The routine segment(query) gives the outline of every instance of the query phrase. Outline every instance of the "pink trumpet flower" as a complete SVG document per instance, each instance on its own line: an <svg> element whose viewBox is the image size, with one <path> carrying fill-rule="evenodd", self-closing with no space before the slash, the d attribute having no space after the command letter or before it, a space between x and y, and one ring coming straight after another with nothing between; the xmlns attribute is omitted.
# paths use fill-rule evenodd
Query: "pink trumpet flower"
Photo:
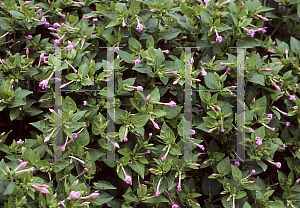
<svg viewBox="0 0 300 208"><path fill-rule="evenodd" d="M255 138L256 142L257 146L258 144L258 151L259 149L262 144L262 139L260 137L257 137Z"/></svg>
<svg viewBox="0 0 300 208"><path fill-rule="evenodd" d="M285 127L289 127L290 126L290 122L281 122L281 121L279 122L283 124L287 126Z"/></svg>
<svg viewBox="0 0 300 208"><path fill-rule="evenodd" d="M44 139L44 143L48 142L50 139L55 130L54 130Z"/></svg>
<svg viewBox="0 0 300 208"><path fill-rule="evenodd" d="M38 190L42 193L44 194L48 194L49 193L48 188L49 188L51 187L45 184L41 184L43 185L32 185L32 187Z"/></svg>
<svg viewBox="0 0 300 208"><path fill-rule="evenodd" d="M79 177L89 170L88 168L84 168L84 169L77 177L76 175L77 179Z"/></svg>
<svg viewBox="0 0 300 208"><path fill-rule="evenodd" d="M150 99L150 93L146 98L144 106L144 108Z"/></svg>
<svg viewBox="0 0 300 208"><path fill-rule="evenodd" d="M265 127L272 131L275 131L275 128L272 128L263 123L262 123Z"/></svg>
<svg viewBox="0 0 300 208"><path fill-rule="evenodd" d="M125 129L124 142L127 142L128 140L127 136L128 132L128 128L126 127Z"/></svg>
<svg viewBox="0 0 300 208"><path fill-rule="evenodd" d="M172 101L168 102L170 103L165 103L157 102L157 104L160 104L165 105L171 107L176 107L176 102Z"/></svg>
<svg viewBox="0 0 300 208"><path fill-rule="evenodd" d="M137 17L137 20L138 24L136 29L141 32L143 29L143 25L141 25L139 19Z"/></svg>
<svg viewBox="0 0 300 208"><path fill-rule="evenodd" d="M284 144L280 144L278 143L274 140L275 143L280 146L284 148L287 146Z"/></svg>
<svg viewBox="0 0 300 208"><path fill-rule="evenodd" d="M96 192L93 193L85 197L81 197L81 199L91 199L95 198L100 194Z"/></svg>
<svg viewBox="0 0 300 208"><path fill-rule="evenodd" d="M287 113L282 111L276 107L275 109L282 114L286 116L289 114Z"/></svg>
<svg viewBox="0 0 300 208"><path fill-rule="evenodd" d="M122 168L124 175L125 180L124 178L125 183L130 184L132 180L131 181L131 176L127 175L123 167Z"/></svg>
<svg viewBox="0 0 300 208"><path fill-rule="evenodd" d="M75 140L77 138L80 133L85 129L83 128L77 133L72 133L72 135L74 138Z"/></svg>
<svg viewBox="0 0 300 208"><path fill-rule="evenodd" d="M274 83L272 79L270 79L270 80L273 85L277 90L281 90L281 87Z"/></svg>
<svg viewBox="0 0 300 208"><path fill-rule="evenodd" d="M71 191L69 197L65 199L71 200L74 199L76 199L80 198L80 191Z"/></svg>
<svg viewBox="0 0 300 208"><path fill-rule="evenodd" d="M177 191L179 192L182 191L181 184L181 174L179 171L179 179L177 187Z"/></svg>
<svg viewBox="0 0 300 208"><path fill-rule="evenodd" d="M249 33L252 38L254 37L255 33L253 29L251 29L249 30L243 27L242 28L244 29Z"/></svg>
<svg viewBox="0 0 300 208"><path fill-rule="evenodd" d="M194 142L192 142L192 143L201 149L203 150L201 151L205 151L205 147L202 145L198 144Z"/></svg>
<svg viewBox="0 0 300 208"><path fill-rule="evenodd" d="M171 71L167 72L164 73L168 74L177 74L179 72L175 71Z"/></svg>
<svg viewBox="0 0 300 208"><path fill-rule="evenodd" d="M280 162L276 162L268 161L270 163L273 165L274 165L278 168L280 169L281 167L281 163Z"/></svg>
<svg viewBox="0 0 300 208"><path fill-rule="evenodd" d="M297 100L296 99L295 95L290 95L286 90L286 92L289 97L291 101L293 100Z"/></svg>
<svg viewBox="0 0 300 208"><path fill-rule="evenodd" d="M258 17L265 21L269 21L267 18L260 15L257 15Z"/></svg>
<svg viewBox="0 0 300 208"><path fill-rule="evenodd" d="M160 129L159 125L151 118L149 119L151 120L153 124L156 129Z"/></svg>
<svg viewBox="0 0 300 208"><path fill-rule="evenodd" d="M218 33L216 29L215 28L216 36L216 41L221 43L222 42L222 38Z"/></svg>
<svg viewBox="0 0 300 208"><path fill-rule="evenodd" d="M73 82L73 80L60 86L60 88L64 88L65 87Z"/></svg>
<svg viewBox="0 0 300 208"><path fill-rule="evenodd" d="M4 38L8 33L9 35L9 32L5 33L4 35L0 36L0 39Z"/></svg>
<svg viewBox="0 0 300 208"><path fill-rule="evenodd" d="M247 179L253 175L253 173L254 175L256 171L253 169L247 177L244 178Z"/></svg>
<svg viewBox="0 0 300 208"><path fill-rule="evenodd" d="M35 172L35 168L33 167L31 167L31 168L18 171L15 172L16 174L28 172L34 173Z"/></svg>
<svg viewBox="0 0 300 208"><path fill-rule="evenodd" d="M160 179L158 183L157 188L155 195L154 195L150 197L147 197L149 198L147 199L152 198L156 197L160 195L159 189L160 185L162 179Z"/></svg>
<svg viewBox="0 0 300 208"><path fill-rule="evenodd" d="M73 3L83 6L86 4L82 2L73 2Z"/></svg>
<svg viewBox="0 0 300 208"><path fill-rule="evenodd" d="M179 77L178 79L173 82L173 85L176 85L180 79Z"/></svg>
<svg viewBox="0 0 300 208"><path fill-rule="evenodd" d="M24 167L27 167L25 166L29 163L27 162L23 162L14 170L16 171Z"/></svg>
<svg viewBox="0 0 300 208"><path fill-rule="evenodd" d="M84 166L85 164L86 163L82 160L72 156L68 156L76 160Z"/></svg>
<svg viewBox="0 0 300 208"><path fill-rule="evenodd" d="M161 160L164 161L166 158L169 152L170 148L171 147L169 147L166 153L162 158L161 156Z"/></svg>
<svg viewBox="0 0 300 208"><path fill-rule="evenodd" d="M143 91L143 87L141 86L136 87L134 86L127 86L135 89L138 91Z"/></svg>

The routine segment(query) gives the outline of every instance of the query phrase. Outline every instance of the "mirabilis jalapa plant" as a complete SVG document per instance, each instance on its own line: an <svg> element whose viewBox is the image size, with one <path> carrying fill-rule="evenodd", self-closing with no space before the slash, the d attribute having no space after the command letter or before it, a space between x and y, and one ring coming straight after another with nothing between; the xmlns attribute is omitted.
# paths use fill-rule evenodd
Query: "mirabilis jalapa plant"
<svg viewBox="0 0 300 208"><path fill-rule="evenodd" d="M243 207L299 207L300 155L299 131L300 113L299 88L300 20L300 1L216 0L101 1L97 0L77 1L66 0L26 1L4 0L0 6L0 134L0 206L7 208L14 207L173 207ZM237 99L239 57L231 46L248 47L245 51L243 65L245 79L244 122L236 112L236 105L243 105ZM191 129L185 129L185 85L188 77L187 64L191 65L192 105L192 116ZM112 69L115 85L114 116L107 114L108 103L106 97ZM245 138L241 145L245 150L245 157L236 153L236 130L240 130L241 122L245 127ZM62 92L61 101L55 102L55 88L58 82L61 90L85 89L85 92ZM106 132L112 123L107 116L114 117L115 126L113 134ZM112 47L115 55L113 65L107 55ZM191 161L186 159L186 148L190 144ZM61 78L56 77L56 68L62 68ZM109 159L108 152L115 150L114 159ZM181 47L192 47L190 57L188 53ZM218 90L210 93L207 89Z"/></svg>

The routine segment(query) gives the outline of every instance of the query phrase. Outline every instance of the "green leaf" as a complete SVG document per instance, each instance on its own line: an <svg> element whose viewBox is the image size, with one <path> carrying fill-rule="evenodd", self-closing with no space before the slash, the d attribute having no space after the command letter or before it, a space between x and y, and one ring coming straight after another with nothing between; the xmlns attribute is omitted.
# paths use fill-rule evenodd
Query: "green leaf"
<svg viewBox="0 0 300 208"><path fill-rule="evenodd" d="M101 192L93 201L94 201L100 205L107 203L113 199L114 197L105 192Z"/></svg>
<svg viewBox="0 0 300 208"><path fill-rule="evenodd" d="M131 15L135 15L139 14L140 10L140 7L138 2L136 1L132 1L134 2L131 2L130 6L129 11Z"/></svg>
<svg viewBox="0 0 300 208"><path fill-rule="evenodd" d="M241 173L240 169L233 165L231 165L232 175L235 180L238 181L242 178L242 171Z"/></svg>
<svg viewBox="0 0 300 208"><path fill-rule="evenodd" d="M68 95L64 100L62 106L63 111L71 111L75 112L77 107L76 108L76 104Z"/></svg>
<svg viewBox="0 0 300 208"><path fill-rule="evenodd" d="M282 172L278 170L277 169L279 183L282 189L285 190L287 189L287 185L286 184L287 180L287 176Z"/></svg>
<svg viewBox="0 0 300 208"><path fill-rule="evenodd" d="M141 45L139 41L134 38L129 38L128 42L129 46L129 51L136 50L140 50L142 46Z"/></svg>
<svg viewBox="0 0 300 208"><path fill-rule="evenodd" d="M291 37L290 42L291 50L295 53L299 53L300 51L300 41L293 37ZM299 13L300 11L300 3L298 3Z"/></svg>
<svg viewBox="0 0 300 208"><path fill-rule="evenodd" d="M221 23L216 27L218 32L222 32L226 30L232 29L229 25L222 23Z"/></svg>
<svg viewBox="0 0 300 208"><path fill-rule="evenodd" d="M83 77L87 75L89 71L88 66L85 64L84 64L80 66L78 70L78 74L82 76Z"/></svg>
<svg viewBox="0 0 300 208"><path fill-rule="evenodd" d="M247 78L247 81L249 81L253 83L257 83L263 86L265 86L265 79L264 75L256 73L252 73L254 74L250 74Z"/></svg>
<svg viewBox="0 0 300 208"><path fill-rule="evenodd" d="M19 19L24 19L24 15L23 14L19 12L14 10L9 10L11 11L8 11L14 18Z"/></svg>
<svg viewBox="0 0 300 208"><path fill-rule="evenodd" d="M101 190L106 190L117 189L117 188L113 186L113 185L106 181L100 181L96 183L94 183L95 186Z"/></svg>
<svg viewBox="0 0 300 208"><path fill-rule="evenodd" d="M71 119L70 120L71 122L75 122L81 119L83 116L87 111L88 110L83 110L85 111L76 112L78 113L73 114Z"/></svg>
<svg viewBox="0 0 300 208"><path fill-rule="evenodd" d="M21 113L19 109L20 108L12 108L11 110L10 108L9 114L11 122L12 121L17 118L20 114Z"/></svg>
<svg viewBox="0 0 300 208"><path fill-rule="evenodd" d="M131 120L133 123L135 127L141 127L145 126L147 122L151 116L150 115L146 115L142 113L138 113L134 115L133 115L131 119Z"/></svg>
<svg viewBox="0 0 300 208"><path fill-rule="evenodd" d="M246 183L243 185L246 189L251 190L261 190L261 188L255 184L253 183Z"/></svg>
<svg viewBox="0 0 300 208"><path fill-rule="evenodd" d="M238 191L236 195L236 198L234 199L240 199L246 196L248 194L244 191Z"/></svg>
<svg viewBox="0 0 300 208"><path fill-rule="evenodd" d="M137 161L135 161L135 164L131 164L129 163L128 165L143 178L144 178L145 169L145 165L142 164Z"/></svg>
<svg viewBox="0 0 300 208"><path fill-rule="evenodd" d="M78 133L78 138L76 140L79 145L84 146L88 145L90 141L90 137L88 132L86 128L79 134Z"/></svg>
<svg viewBox="0 0 300 208"><path fill-rule="evenodd" d="M125 199L131 202L139 202L139 200L138 199L132 191L128 192L126 192L126 193L122 195Z"/></svg>
<svg viewBox="0 0 300 208"><path fill-rule="evenodd" d="M132 63L132 58L133 60L132 54L129 53L125 51L119 50L116 51L117 53L120 57L122 59L127 63Z"/></svg>
<svg viewBox="0 0 300 208"><path fill-rule="evenodd" d="M54 172L57 173L61 171L69 165L70 165L70 162L68 161L61 160L57 160L53 163L55 164L54 167Z"/></svg>
<svg viewBox="0 0 300 208"><path fill-rule="evenodd" d="M211 89L216 89L215 85L214 83L218 81L216 80L213 73L209 72L208 72L206 76L204 78L205 83L208 88Z"/></svg>
<svg viewBox="0 0 300 208"><path fill-rule="evenodd" d="M150 103L155 103L160 101L160 93L158 88L156 87L150 94Z"/></svg>
<svg viewBox="0 0 300 208"><path fill-rule="evenodd" d="M141 73L145 73L151 77L154 77L154 74L153 74L151 66L150 66L146 63L143 61L139 62L141 63L135 64L135 65L132 69L137 71Z"/></svg>
<svg viewBox="0 0 300 208"><path fill-rule="evenodd" d="M228 175L226 174L230 173L231 165L229 159L229 157L227 157L225 158L217 164L217 168L218 172L222 174L223 175Z"/></svg>
<svg viewBox="0 0 300 208"><path fill-rule="evenodd" d="M26 105L26 101L25 103L22 99L15 97L12 101L8 106L9 108L13 108L18 107L24 105Z"/></svg>
<svg viewBox="0 0 300 208"><path fill-rule="evenodd" d="M172 119L176 117L181 111L183 107L184 106L169 107L171 106L164 106L163 108L166 113L165 118L168 119Z"/></svg>
<svg viewBox="0 0 300 208"><path fill-rule="evenodd" d="M208 13L204 11L200 11L200 14L202 22L203 22L207 25L212 23L212 19L209 13Z"/></svg>
<svg viewBox="0 0 300 208"><path fill-rule="evenodd" d="M160 38L164 40L171 40L177 37L181 32L181 30L177 28L169 28L168 33L165 33L161 34Z"/></svg>

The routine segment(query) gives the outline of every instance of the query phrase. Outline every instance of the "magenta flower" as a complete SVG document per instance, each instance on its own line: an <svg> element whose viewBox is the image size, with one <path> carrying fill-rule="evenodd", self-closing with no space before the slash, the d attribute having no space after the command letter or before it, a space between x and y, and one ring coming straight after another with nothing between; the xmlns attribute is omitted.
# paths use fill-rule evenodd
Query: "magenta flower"
<svg viewBox="0 0 300 208"><path fill-rule="evenodd" d="M254 37L255 33L253 29L251 29L249 30L243 27L242 28L244 29L249 33L252 38Z"/></svg>
<svg viewBox="0 0 300 208"><path fill-rule="evenodd" d="M22 139L20 139L15 143L18 144L18 145L22 143L23 143Z"/></svg>
<svg viewBox="0 0 300 208"><path fill-rule="evenodd" d="M257 137L255 138L256 142L257 146L258 144L258 151L259 149L262 144L262 139L260 137Z"/></svg>
<svg viewBox="0 0 300 208"><path fill-rule="evenodd" d="M23 162L14 170L16 171L24 167L27 167L25 166L29 163L27 162Z"/></svg>
<svg viewBox="0 0 300 208"><path fill-rule="evenodd" d="M60 86L60 88L64 88L65 87L73 82L73 80Z"/></svg>
<svg viewBox="0 0 300 208"><path fill-rule="evenodd" d="M282 111L276 107L275 109L282 114L286 116L289 114L287 113Z"/></svg>
<svg viewBox="0 0 300 208"><path fill-rule="evenodd" d="M179 77L178 79L176 79L173 83L173 85L176 85L180 79Z"/></svg>
<svg viewBox="0 0 300 208"><path fill-rule="evenodd" d="M68 156L76 160L84 166L85 164L86 163L82 160L72 156Z"/></svg>
<svg viewBox="0 0 300 208"><path fill-rule="evenodd" d="M277 90L281 90L281 87L274 83L272 79L270 79L270 80L273 85Z"/></svg>
<svg viewBox="0 0 300 208"><path fill-rule="evenodd" d="M55 130L54 130L44 139L44 143L48 142L50 139Z"/></svg>
<svg viewBox="0 0 300 208"><path fill-rule="evenodd" d="M169 147L166 153L162 158L161 156L161 160L164 161L166 158L169 152L170 148L171 147Z"/></svg>
<svg viewBox="0 0 300 208"><path fill-rule="evenodd" d="M284 144L280 144L278 143L274 140L275 143L280 146L284 148L287 146Z"/></svg>
<svg viewBox="0 0 300 208"><path fill-rule="evenodd" d="M202 145L195 143L192 141L193 145L194 144L201 149L203 150L201 151L205 151L205 147Z"/></svg>
<svg viewBox="0 0 300 208"><path fill-rule="evenodd" d="M157 188L155 195L154 195L150 197L147 197L149 198L147 199L152 198L156 197L160 195L159 189L160 185L162 179L160 179L158 183Z"/></svg>
<svg viewBox="0 0 300 208"><path fill-rule="evenodd" d="M153 124L156 129L160 129L159 125L151 118L149 119L151 120Z"/></svg>
<svg viewBox="0 0 300 208"><path fill-rule="evenodd" d="M275 131L275 128L272 128L263 123L262 123L265 127L272 131Z"/></svg>
<svg viewBox="0 0 300 208"><path fill-rule="evenodd" d="M222 38L218 33L216 29L215 28L216 36L216 41L217 41L221 43L222 42Z"/></svg>
<svg viewBox="0 0 300 208"><path fill-rule="evenodd" d="M83 101L83 105L86 106L87 105L87 101Z"/></svg>
<svg viewBox="0 0 300 208"><path fill-rule="evenodd" d="M49 193L48 188L49 188L51 187L45 184L41 184L43 185L32 185L32 187L38 190L42 193L44 194L48 194Z"/></svg>
<svg viewBox="0 0 300 208"><path fill-rule="evenodd" d="M265 21L269 21L267 18L260 15L257 15L258 17Z"/></svg>
<svg viewBox="0 0 300 208"><path fill-rule="evenodd" d="M131 176L127 175L123 167L122 168L124 175L125 180L124 178L125 183L130 184L132 180L131 181Z"/></svg>
<svg viewBox="0 0 300 208"><path fill-rule="evenodd" d="M91 199L95 198L100 194L96 192L95 192L91 194L90 195L85 197L81 197L81 199Z"/></svg>
<svg viewBox="0 0 300 208"><path fill-rule="evenodd" d="M128 132L128 128L126 126L125 131L124 138L124 142L127 142L128 140L127 136Z"/></svg>
<svg viewBox="0 0 300 208"><path fill-rule="evenodd" d="M135 60L135 64L137 64L141 62L141 60L139 58Z"/></svg>
<svg viewBox="0 0 300 208"><path fill-rule="evenodd" d="M146 98L144 106L144 108L150 99L150 93Z"/></svg>
<svg viewBox="0 0 300 208"><path fill-rule="evenodd" d="M270 163L273 165L274 165L278 168L281 168L281 163L280 162L276 162L268 161Z"/></svg>
<svg viewBox="0 0 300 208"><path fill-rule="evenodd" d="M172 101L168 102L170 103L165 103L157 102L157 104L168 105L166 106L172 107L176 107L176 102Z"/></svg>
<svg viewBox="0 0 300 208"><path fill-rule="evenodd" d="M119 50L119 47L117 45L114 49L114 51Z"/></svg>
<svg viewBox="0 0 300 208"><path fill-rule="evenodd" d="M195 204L193 205L200 207L200 204L193 201L191 202ZM206 0L204 0L204 1L205 1ZM208 0L208 1L209 1L210 0ZM234 208L234 207L233 206L233 208Z"/></svg>
<svg viewBox="0 0 300 208"><path fill-rule="evenodd" d="M172 199L169 197L169 199L172 205L172 208L180 208L177 204L173 203Z"/></svg>
<svg viewBox="0 0 300 208"><path fill-rule="evenodd" d="M141 86L136 87L132 86L127 86L135 89L138 91L143 91L143 87Z"/></svg>
<svg viewBox="0 0 300 208"><path fill-rule="evenodd" d="M195 135L196 133L196 131L192 129L191 128L190 135Z"/></svg>
<svg viewBox="0 0 300 208"><path fill-rule="evenodd" d="M177 187L177 191L179 192L182 191L181 184L181 174L179 171L179 179Z"/></svg>
<svg viewBox="0 0 300 208"><path fill-rule="evenodd" d="M224 133L225 132L223 124L223 117L221 115L221 132Z"/></svg>
<svg viewBox="0 0 300 208"><path fill-rule="evenodd" d="M124 22L124 18L122 22L122 27L125 27L126 25L125 20Z"/></svg>
<svg viewBox="0 0 300 208"><path fill-rule="evenodd" d="M162 52L167 54L171 51L168 50L162 50Z"/></svg>
<svg viewBox="0 0 300 208"><path fill-rule="evenodd" d="M86 4L82 2L73 2L76 4L83 6Z"/></svg>
<svg viewBox="0 0 300 208"><path fill-rule="evenodd" d="M269 114L265 113L266 116L272 120L273 116L273 114Z"/></svg>
<svg viewBox="0 0 300 208"><path fill-rule="evenodd" d="M247 179L254 174L255 174L256 171L253 169L247 177L244 178Z"/></svg>
<svg viewBox="0 0 300 208"><path fill-rule="evenodd" d="M32 35L28 35L26 38L29 40L33 39L32 38Z"/></svg>
<svg viewBox="0 0 300 208"><path fill-rule="evenodd" d="M23 6L27 5L31 3L31 1L25 1L25 4L24 2Z"/></svg>
<svg viewBox="0 0 300 208"><path fill-rule="evenodd" d="M293 100L297 100L296 99L295 95L290 95L286 90L286 92L289 97L291 101Z"/></svg>
<svg viewBox="0 0 300 208"><path fill-rule="evenodd" d="M8 33L9 35L9 32L5 33L4 35L0 36L0 39L4 38Z"/></svg>
<svg viewBox="0 0 300 208"><path fill-rule="evenodd" d="M239 161L235 161L235 166L238 167L240 166L240 162Z"/></svg>
<svg viewBox="0 0 300 208"><path fill-rule="evenodd" d="M137 20L138 24L136 29L141 32L143 29L143 25L141 25L139 19L137 17Z"/></svg>
<svg viewBox="0 0 300 208"><path fill-rule="evenodd" d="M73 138L68 141L68 136L65 143L62 147L61 145L62 152L64 152L67 145L70 143L74 142L74 139Z"/></svg>
<svg viewBox="0 0 300 208"><path fill-rule="evenodd" d="M83 128L77 133L72 133L72 135L74 138L75 140L77 138L78 134L79 134L85 129Z"/></svg>
<svg viewBox="0 0 300 208"><path fill-rule="evenodd" d="M35 172L35 168L33 167L31 167L31 168L18 171L15 172L16 174L21 173L29 172L34 173Z"/></svg>
<svg viewBox="0 0 300 208"><path fill-rule="evenodd" d="M207 74L207 72L202 68L201 74L202 76L206 76Z"/></svg>
<svg viewBox="0 0 300 208"><path fill-rule="evenodd" d="M285 127L289 127L290 126L290 122L281 122L281 121L279 122L283 124L287 126Z"/></svg>
<svg viewBox="0 0 300 208"><path fill-rule="evenodd" d="M294 106L294 110L297 110L299 108L296 106Z"/></svg>
<svg viewBox="0 0 300 208"><path fill-rule="evenodd" d="M45 12L41 11L39 13L40 15L44 13Z"/></svg>
<svg viewBox="0 0 300 208"><path fill-rule="evenodd" d="M70 194L71 195L67 198L68 200L77 199L80 197L80 191L74 192L76 191L71 191Z"/></svg>
<svg viewBox="0 0 300 208"><path fill-rule="evenodd" d="M179 72L175 71L171 71L167 72L164 73L168 74L177 74Z"/></svg>

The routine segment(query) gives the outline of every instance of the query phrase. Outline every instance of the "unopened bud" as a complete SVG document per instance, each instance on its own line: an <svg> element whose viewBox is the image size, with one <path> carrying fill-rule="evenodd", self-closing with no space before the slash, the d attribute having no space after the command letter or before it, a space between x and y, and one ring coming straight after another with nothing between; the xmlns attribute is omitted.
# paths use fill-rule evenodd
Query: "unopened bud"
<svg viewBox="0 0 300 208"><path fill-rule="evenodd" d="M253 98L252 105L255 105L255 98Z"/></svg>
<svg viewBox="0 0 300 208"><path fill-rule="evenodd" d="M161 129L161 133L165 135L166 135L164 131L162 130Z"/></svg>
<svg viewBox="0 0 300 208"><path fill-rule="evenodd" d="M26 200L26 196L23 196L21 200L21 202L25 201Z"/></svg>

